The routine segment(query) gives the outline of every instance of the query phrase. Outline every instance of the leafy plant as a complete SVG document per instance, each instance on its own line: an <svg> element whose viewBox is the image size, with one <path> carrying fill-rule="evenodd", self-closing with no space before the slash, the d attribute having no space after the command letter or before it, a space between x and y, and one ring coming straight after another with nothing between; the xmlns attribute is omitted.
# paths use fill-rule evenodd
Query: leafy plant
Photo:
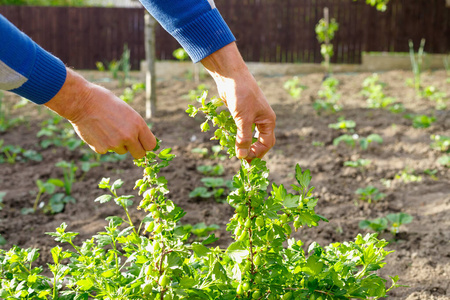
<svg viewBox="0 0 450 300"><path fill-rule="evenodd" d="M327 73L331 73L330 64L330 59L334 54L333 45L331 42L335 36L336 31L339 29L339 26L335 19L328 20L327 16L324 18L320 19L318 23L315 28L316 35L317 39L321 44L321 48L320 52L324 58L324 63Z"/></svg>
<svg viewBox="0 0 450 300"><path fill-rule="evenodd" d="M186 96L183 96L186 98L190 100L190 101L194 101L203 94L204 91L208 89L208 86L204 84L200 84L194 89L190 90Z"/></svg>
<svg viewBox="0 0 450 300"><path fill-rule="evenodd" d="M440 157L437 162L441 165L446 167L449 168L450 168L450 155L444 155Z"/></svg>
<svg viewBox="0 0 450 300"><path fill-rule="evenodd" d="M394 236L398 234L401 225L408 224L412 222L413 218L410 214L399 212L401 213L389 214L386 217L378 218L371 220L362 220L359 224L360 229L370 229L376 232L380 233L386 230L390 227L390 231Z"/></svg>
<svg viewBox="0 0 450 300"><path fill-rule="evenodd" d="M219 226L215 224L207 225L203 222L193 225L193 226L189 224L183 226L183 230L185 230L190 233L198 237L199 238L196 238L197 241L201 241L205 240L208 236L211 236L211 232L218 230L220 228Z"/></svg>
<svg viewBox="0 0 450 300"><path fill-rule="evenodd" d="M209 176L220 176L224 174L225 170L222 164L217 164L215 165L203 165L197 166L197 171L198 171L203 174Z"/></svg>
<svg viewBox="0 0 450 300"><path fill-rule="evenodd" d="M344 166L355 168L359 168L362 169L365 167L366 167L371 164L371 160L367 159L359 159L355 161L348 161L344 162Z"/></svg>
<svg viewBox="0 0 450 300"><path fill-rule="evenodd" d="M23 121L23 118L18 117L16 118L11 117L11 113L7 106L3 103L4 92L0 90L0 132L3 132L16 125Z"/></svg>
<svg viewBox="0 0 450 300"><path fill-rule="evenodd" d="M38 205L42 195L46 193L50 195L54 193L56 188L56 184L52 183L53 179L50 179L45 182L41 181L42 180L36 180L36 184L38 188L38 193L35 200L32 211L35 212L37 211ZM23 210L22 213L25 214L29 211L27 210ZM57 210L52 210L54 211L58 210L56 209Z"/></svg>
<svg viewBox="0 0 450 300"><path fill-rule="evenodd" d="M145 90L145 84L143 83L135 83L130 87L128 87L124 89L123 94L118 97L127 103L131 103L133 101L136 94Z"/></svg>
<svg viewBox="0 0 450 300"><path fill-rule="evenodd" d="M426 115L417 115L413 117L413 125L412 123L413 128L427 128L431 126L436 120L436 118L434 117L430 117Z"/></svg>
<svg viewBox="0 0 450 300"><path fill-rule="evenodd" d="M356 122L352 120L346 120L343 118L339 118L338 122L336 123L329 124L328 127L334 129L339 130L341 129L345 131L352 131L356 126Z"/></svg>
<svg viewBox="0 0 450 300"><path fill-rule="evenodd" d="M4 145L4 140L0 140L0 164L6 162L10 164L14 164L19 161L29 161L27 160L36 161L42 161L42 155L34 150L26 150L19 146L13 145Z"/></svg>
<svg viewBox="0 0 450 300"><path fill-rule="evenodd" d="M415 172L414 170L409 168L405 168L405 169L400 172L401 173L396 174L394 178L401 181L405 183L414 182L418 182L422 181L422 177L414 174Z"/></svg>
<svg viewBox="0 0 450 300"><path fill-rule="evenodd" d="M144 158L134 161L137 166L143 168L143 177L136 181L135 187L141 199L138 208L148 213L138 225L131 216L129 208L133 205L133 195L120 195L119 190L124 183L120 179L112 183L105 177L98 186L110 192L96 199L100 203L112 201L124 209L126 217L108 216L106 229L78 246L73 242L78 233L68 231L65 223L50 234L57 241L71 245L72 250L64 250L58 246L50 250L54 261L49 266L52 277L43 276L43 267L31 267L39 254L37 250L14 247L8 251L0 249L0 297L7 299L18 295L32 299L47 297L54 299L205 299L316 299L321 297L336 299L379 299L398 286L398 276L391 277L392 285L386 289L386 280L377 275L377 270L383 267L385 257L391 252L384 249L388 242L376 239L376 234L358 235L354 242L334 243L324 248L313 242L305 252L302 241L291 238L292 230L315 226L324 218L314 212L318 200L312 193L310 172L297 165L295 169L296 184L291 185L295 193L288 193L284 186L273 183L269 194L268 170L265 162L255 158L251 163L241 159L241 168L233 179L234 190L226 199L236 210L227 227L235 241L225 249L205 246L217 239L212 234L201 242L186 243L190 233L179 223L185 212L168 198L167 180L159 175L160 170L168 165L174 158L169 148L158 151L159 145L154 151L148 152ZM236 127L229 112L216 110L221 101L209 102L203 101L201 108L190 107L189 112L192 116L200 112L206 113L206 118L218 126L213 135L233 157Z"/></svg>
<svg viewBox="0 0 450 300"><path fill-rule="evenodd" d="M367 150L370 144L374 142L378 143L379 144L383 143L383 140L380 135L376 134L370 134L369 136L365 137L361 137L357 134L350 135L346 134L345 134L338 137L333 140L333 146L337 146L342 142L354 148L356 146L356 142L358 139L360 147L363 150Z"/></svg>
<svg viewBox="0 0 450 300"><path fill-rule="evenodd" d="M376 7L377 10L382 11L386 11L389 0L365 0L366 3L371 6ZM352 1L356 1L358 0L354 0Z"/></svg>
<svg viewBox="0 0 450 300"><path fill-rule="evenodd" d="M413 40L409 40L409 51L412 69L414 76L413 80L411 81L407 81L408 85L412 85L415 89L418 94L420 94L420 91L422 87L421 75L422 73L424 54L424 49L426 40L425 39L421 39L420 46L417 55L415 53Z"/></svg>
<svg viewBox="0 0 450 300"><path fill-rule="evenodd" d="M364 188L358 188L355 193L355 194L359 195L359 199L363 201L367 201L369 203L375 202L384 199L386 196L386 194L380 192L379 189L373 186L370 185Z"/></svg>
<svg viewBox="0 0 450 300"><path fill-rule="evenodd" d="M301 96L302 91L306 89L307 88L306 86L301 84L299 79L298 76L295 76L285 82L283 86L285 90L289 93L289 95L295 99L299 99Z"/></svg>
<svg viewBox="0 0 450 300"><path fill-rule="evenodd" d="M45 149L51 146L66 147L72 151L78 148L84 144L83 141L78 138L73 128L69 123L65 122L63 118L58 115L53 114L52 118L46 120L41 123L41 130L37 133L37 137L41 139L40 143L41 147Z"/></svg>
<svg viewBox="0 0 450 300"><path fill-rule="evenodd" d="M337 92L337 88L339 81L333 77L329 77L322 82L321 88L318 92L318 99L314 102L313 107L319 115L322 111L326 111L334 113L342 110L342 106L338 102L341 95Z"/></svg>
<svg viewBox="0 0 450 300"><path fill-rule="evenodd" d="M439 110L443 110L447 108L446 101L447 101L446 97L447 97L445 93L439 90L434 86L428 86L426 87L425 87L422 93L422 96L432 101L436 102L436 109Z"/></svg>
<svg viewBox="0 0 450 300"><path fill-rule="evenodd" d="M172 54L178 61L185 61L189 59L189 56L187 52L182 48L177 48L179 49L174 50Z"/></svg>
<svg viewBox="0 0 450 300"><path fill-rule="evenodd" d="M431 148L438 151L443 152L449 153L450 151L450 136L438 135L431 135L430 138L433 142L430 145Z"/></svg>
<svg viewBox="0 0 450 300"><path fill-rule="evenodd" d="M391 105L395 103L396 99L391 97L387 97L383 91L385 84L380 82L378 74L375 73L365 79L362 84L363 88L362 93L367 99L368 108L382 108L391 109Z"/></svg>
<svg viewBox="0 0 450 300"><path fill-rule="evenodd" d="M218 202L222 202L222 198L227 195L225 188L232 189L231 182L229 182L220 177L206 177L201 179L201 182L205 185L203 186L197 187L189 193L189 198L209 198L213 197Z"/></svg>

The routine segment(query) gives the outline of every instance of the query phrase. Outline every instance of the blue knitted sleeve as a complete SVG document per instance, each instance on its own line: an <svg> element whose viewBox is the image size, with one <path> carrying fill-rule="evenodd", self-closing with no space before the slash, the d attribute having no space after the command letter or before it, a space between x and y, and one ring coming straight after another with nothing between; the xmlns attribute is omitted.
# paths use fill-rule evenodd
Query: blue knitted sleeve
<svg viewBox="0 0 450 300"><path fill-rule="evenodd" d="M167 31L177 40L190 56L193 61L197 62L216 51L236 40L217 9L214 5L213 0L178 0L174 1L162 0L140 0L144 6L163 27Z"/></svg>
<svg viewBox="0 0 450 300"><path fill-rule="evenodd" d="M0 14L0 89L9 90L38 104L46 103L58 93L65 81L66 75L66 70L65 66L60 60L43 49L31 40L30 38L20 31L4 17Z"/></svg>

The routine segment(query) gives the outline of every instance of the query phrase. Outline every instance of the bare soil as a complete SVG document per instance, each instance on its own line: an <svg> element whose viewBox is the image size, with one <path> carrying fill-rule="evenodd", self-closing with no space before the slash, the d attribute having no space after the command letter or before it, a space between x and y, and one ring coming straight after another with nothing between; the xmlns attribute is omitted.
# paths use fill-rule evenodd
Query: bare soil
<svg viewBox="0 0 450 300"><path fill-rule="evenodd" d="M436 161L443 154L430 148L430 134L450 135L450 110L437 111L433 102L417 97L413 89L405 85L405 78L412 78L411 72L394 71L380 74L380 80L386 83L385 93L405 105L406 111L398 115L382 109L368 109L364 97L360 94L362 81L371 74L337 74L343 109L340 113L317 115L312 106L322 80L323 74L312 74L299 77L307 88L299 100L292 99L283 88L283 83L291 77L257 77L258 81L277 115L277 145L267 154L266 159L271 172L270 179L278 184L290 185L293 181L295 164L310 169L317 195L320 199L316 212L331 220L312 229L303 229L294 234L307 246L315 240L323 246L330 243L351 240L359 233L367 233L357 225L361 220L382 217L390 213L403 212L413 215L412 223L402 226L397 237L385 231L380 236L390 241L388 249L396 251L389 255L384 268L378 272L388 280L388 275L400 275L400 283L409 286L392 291L390 299L425 300L450 299L450 171ZM131 156L121 162L105 163L83 175L79 169L72 192L77 204L68 204L62 214L49 215L39 212L27 215L21 214L21 208L32 206L37 193L36 179L62 178L62 171L54 165L61 160L78 162L82 154L79 150L72 151L60 147L40 148L37 136L41 122L49 117L46 110L30 104L24 108L13 111L13 116L22 115L26 122L0 134L5 143L39 151L43 156L43 162L22 162L0 165L0 192L6 192L0 214L0 233L8 243L1 248L8 249L13 245L39 248L41 253L38 263L43 264L51 260L50 249L58 243L44 233L52 231L64 221L69 225L68 230L80 233L78 241L90 238L106 225L105 218L111 215L122 215L122 210L113 203L99 204L93 200L104 193L96 186L103 176L126 181L122 189L124 194L133 193L134 182L141 177L141 170L133 165ZM184 96L197 85L183 77L158 82L158 113L151 121L154 134L163 141L163 147L172 147L177 157L163 173L169 181L171 199L188 212L182 222L193 224L203 222L221 226L215 235L220 238L218 245L225 247L231 242L226 225L233 212L227 203L217 203L214 199L202 200L189 198L188 193L201 184L202 174L195 170L198 165L222 163L225 168L225 178L230 179L239 167L239 162L204 157L191 151L195 148L204 147L210 149L215 143L209 140L210 135L201 133L199 127L201 120L191 118L184 112L190 102ZM329 128L328 124L336 122L340 116L353 120L357 123L356 132L362 137L376 132L385 140L382 144L370 145L366 151L341 144L333 147L333 139L343 133ZM354 191L371 184L387 195L384 199L371 204L358 200ZM450 86L443 71L423 74L424 85L433 85L450 95ZM411 125L412 121L403 117L407 113L434 116L438 120L427 129L414 129ZM423 179L419 182L406 183L394 177L409 168ZM361 158L373 161L367 169L356 169L344 166L344 162ZM144 116L144 96L140 93L130 105ZM123 90L114 81L99 83L111 89L119 95ZM99 81L106 73L83 72L86 78ZM210 95L216 95L214 82L208 77L200 81L210 87ZM7 93L5 100L10 107L20 99ZM425 174L426 169L437 170L435 177ZM135 210L134 218L139 219L143 214Z"/></svg>

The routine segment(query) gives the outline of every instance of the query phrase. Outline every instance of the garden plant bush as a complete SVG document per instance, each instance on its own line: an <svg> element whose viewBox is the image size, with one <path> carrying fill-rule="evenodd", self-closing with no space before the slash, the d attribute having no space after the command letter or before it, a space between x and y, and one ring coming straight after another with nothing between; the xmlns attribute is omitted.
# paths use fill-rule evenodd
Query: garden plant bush
<svg viewBox="0 0 450 300"><path fill-rule="evenodd" d="M51 251L53 263L48 265L49 271L33 264L39 256L38 250L15 247L9 250L0 250L0 298L7 299L221 299L377 299L385 296L388 291L397 286L398 276L391 277L393 283L386 287L386 280L377 275L377 270L383 267L385 258L390 252L385 249L386 241L377 239L377 234L358 235L353 242L333 243L325 248L314 242L306 248L302 241L291 237L293 230L301 232L327 219L314 211L318 200L313 194L310 171L295 166L296 183L292 185L293 194L282 185L268 182L269 171L264 160L255 159L250 162L242 159L240 169L233 179L234 190L227 196L227 202L236 210L227 227L235 241L226 249L206 246L217 240L212 234L201 242L188 243L190 231L179 222L186 213L168 198L167 180L158 173L175 158L170 149L159 150L159 142L157 148L134 163L143 170L143 177L135 182L135 186L141 199L138 208L148 213L139 223L133 222L130 209L133 204L134 195L122 195L118 192L124 183L121 179L112 182L106 177L98 185L108 193L94 200L102 203L113 201L124 209L124 217L109 216L104 231L83 242L76 240L77 233L68 231L68 225L64 223L49 235L70 247L71 251L56 245ZM201 125L202 131L208 131L211 124L217 127L213 136L231 157L235 157L235 145L236 126L228 111L219 109L224 104L219 98L207 103L205 92L199 99L201 107L189 106L188 112L192 117L203 112L207 120Z"/></svg>

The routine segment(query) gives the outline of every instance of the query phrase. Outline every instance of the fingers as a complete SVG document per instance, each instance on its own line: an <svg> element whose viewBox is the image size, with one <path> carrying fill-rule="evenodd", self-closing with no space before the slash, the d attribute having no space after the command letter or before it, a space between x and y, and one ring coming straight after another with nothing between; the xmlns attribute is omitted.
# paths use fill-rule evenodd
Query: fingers
<svg viewBox="0 0 450 300"><path fill-rule="evenodd" d="M236 122L237 127L236 144L236 156L240 159L247 158L250 152L250 148L252 143L252 122L247 121L243 119L237 119Z"/></svg>
<svg viewBox="0 0 450 300"><path fill-rule="evenodd" d="M246 158L250 160L254 158L262 158L275 144L276 140L274 132L275 123L268 123L262 124L257 125L258 131L259 133L258 140L251 146L249 156Z"/></svg>

